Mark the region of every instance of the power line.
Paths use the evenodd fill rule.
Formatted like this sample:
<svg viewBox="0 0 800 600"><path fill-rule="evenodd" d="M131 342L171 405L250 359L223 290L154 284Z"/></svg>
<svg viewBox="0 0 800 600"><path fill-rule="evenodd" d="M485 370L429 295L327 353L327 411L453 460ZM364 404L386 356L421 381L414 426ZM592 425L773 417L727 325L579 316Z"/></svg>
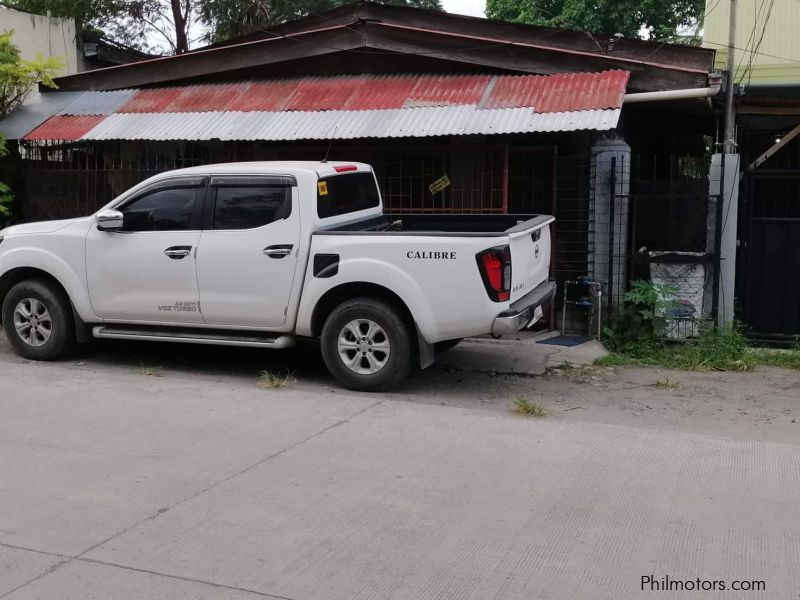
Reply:
<svg viewBox="0 0 800 600"><path fill-rule="evenodd" d="M759 39L754 48L753 53L751 53L747 69L745 72L748 78L748 84L750 83L752 76L752 69L755 53L758 52L764 39L765 34L772 12L774 6L775 0L771 0L761 31Z"/></svg>
<svg viewBox="0 0 800 600"><path fill-rule="evenodd" d="M795 63L800 63L800 60L759 51L753 53L760 55L787 61ZM712 45L714 46L727 48L729 44L724 43L715 42L704 38L703 43ZM739 50L746 52L751 52L746 48L739 47L737 46L733 46L734 49Z"/></svg>
<svg viewBox="0 0 800 600"><path fill-rule="evenodd" d="M739 73L742 66L748 55L752 58L754 56L751 50L748 50L754 41L759 22L759 18L767 0L761 0L761 1L756 8L755 16L751 30L746 42L745 43L745 49L731 76L734 81L739 79Z"/></svg>

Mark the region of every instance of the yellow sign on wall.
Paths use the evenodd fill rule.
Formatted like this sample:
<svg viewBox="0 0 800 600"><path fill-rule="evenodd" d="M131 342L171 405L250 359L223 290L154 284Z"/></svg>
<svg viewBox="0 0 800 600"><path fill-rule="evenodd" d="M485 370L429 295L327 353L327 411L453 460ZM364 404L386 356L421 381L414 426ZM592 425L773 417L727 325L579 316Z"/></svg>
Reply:
<svg viewBox="0 0 800 600"><path fill-rule="evenodd" d="M431 194L435 194L443 190L451 184L451 182L446 174L429 185L429 187Z"/></svg>

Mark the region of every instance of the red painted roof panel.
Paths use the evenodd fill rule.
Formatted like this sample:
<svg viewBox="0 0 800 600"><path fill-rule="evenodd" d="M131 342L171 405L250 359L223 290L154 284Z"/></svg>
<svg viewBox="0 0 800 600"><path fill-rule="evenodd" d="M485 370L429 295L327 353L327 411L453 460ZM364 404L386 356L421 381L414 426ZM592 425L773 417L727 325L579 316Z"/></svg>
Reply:
<svg viewBox="0 0 800 600"><path fill-rule="evenodd" d="M336 111L344 116L357 118L360 111L399 110L403 119L414 119L414 110L432 108L470 108L477 115L497 109L525 109L527 114L570 113L589 111L617 110L621 107L629 76L628 71L607 71L598 73L571 73L546 76L526 75L376 75L315 77L205 84L139 90L114 113L178 113L187 117L194 113L213 112L228 116L250 112L274 113L318 113ZM28 134L24 139L79 139L104 119L103 115L88 115L89 95L84 103L80 97L68 106L64 113L50 118Z"/></svg>
<svg viewBox="0 0 800 600"><path fill-rule="evenodd" d="M106 118L104 115L82 115L78 116L66 115L57 115L51 117L23 137L24 140L78 140Z"/></svg>
<svg viewBox="0 0 800 600"><path fill-rule="evenodd" d="M188 86L167 105L163 112L200 112L229 110L229 106L241 95L246 93L250 85L249 81L235 83L198 85Z"/></svg>
<svg viewBox="0 0 800 600"><path fill-rule="evenodd" d="M279 80L252 82L247 89L232 102L227 109L231 111L247 112L254 111L280 111L284 110L298 83L298 79L289 79L287 80Z"/></svg>
<svg viewBox="0 0 800 600"><path fill-rule="evenodd" d="M416 75L313 77L264 81L193 85L183 87L141 90L117 112L124 113L165 112L374 110L433 106L457 106L481 104L481 108L510 108L531 107L537 112L563 112L620 107L627 83L628 71L607 71L599 73L575 73L546 76L528 75Z"/></svg>
<svg viewBox="0 0 800 600"><path fill-rule="evenodd" d="M145 89L137 91L133 98L115 112L122 113L155 113L166 112L166 108L187 88L156 88L154 89Z"/></svg>
<svg viewBox="0 0 800 600"><path fill-rule="evenodd" d="M620 108L626 89L629 73L625 71L607 71L599 73L572 73L547 76L498 76L482 108L506 108L533 107L536 113L564 112L597 109Z"/></svg>
<svg viewBox="0 0 800 600"><path fill-rule="evenodd" d="M346 110L374 110L397 109L402 108L407 99L412 95L420 80L420 76L398 75L369 77L364 85L357 89L347 103Z"/></svg>
<svg viewBox="0 0 800 600"><path fill-rule="evenodd" d="M403 106L409 107L416 106L445 106L477 104L491 79L489 75L473 76L434 76L420 77L413 92L407 99Z"/></svg>

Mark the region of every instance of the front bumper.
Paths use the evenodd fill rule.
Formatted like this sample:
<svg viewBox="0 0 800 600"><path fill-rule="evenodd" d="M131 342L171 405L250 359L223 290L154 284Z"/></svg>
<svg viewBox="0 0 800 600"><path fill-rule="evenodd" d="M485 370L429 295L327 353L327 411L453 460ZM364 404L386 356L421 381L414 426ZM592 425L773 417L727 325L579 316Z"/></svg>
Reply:
<svg viewBox="0 0 800 600"><path fill-rule="evenodd" d="M552 281L546 281L539 285L530 292L512 304L509 309L501 313L495 317L492 328L492 333L498 335L513 333L525 327L532 319L536 308L550 303L554 298L556 291L556 283Z"/></svg>

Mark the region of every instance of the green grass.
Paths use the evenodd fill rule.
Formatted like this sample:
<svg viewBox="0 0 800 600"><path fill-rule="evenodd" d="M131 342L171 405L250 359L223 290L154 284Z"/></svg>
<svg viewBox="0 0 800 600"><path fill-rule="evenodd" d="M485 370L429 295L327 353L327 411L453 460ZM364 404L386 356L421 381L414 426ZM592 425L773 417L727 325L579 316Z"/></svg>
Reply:
<svg viewBox="0 0 800 600"><path fill-rule="evenodd" d="M149 366L143 365L136 371L141 375L146 376L159 377L163 377L162 368L158 366Z"/></svg>
<svg viewBox="0 0 800 600"><path fill-rule="evenodd" d="M514 410L518 413L525 416L544 417L552 413L551 411L542 405L522 397L518 397L513 402Z"/></svg>
<svg viewBox="0 0 800 600"><path fill-rule="evenodd" d="M271 372L273 371L263 370L257 380L257 385L262 388L280 388L295 382L296 380L293 375L293 372L287 371Z"/></svg>
<svg viewBox="0 0 800 600"><path fill-rule="evenodd" d="M796 347L787 350L777 349L751 349L753 357L757 365L795 369L800 369L800 349Z"/></svg>
<svg viewBox="0 0 800 600"><path fill-rule="evenodd" d="M800 346L787 350L775 350L749 347L745 338L736 328L726 330L706 330L701 332L698 338L681 342L670 342L655 340L627 342L614 349L609 355L598 360L596 364L603 366L613 366L650 365L690 371L748 371L760 366L769 366L800 369Z"/></svg>
<svg viewBox="0 0 800 600"><path fill-rule="evenodd" d="M596 360L594 364L598 366L612 367L621 366L635 366L644 364L648 364L639 359L617 352L610 352L609 354Z"/></svg>
<svg viewBox="0 0 800 600"><path fill-rule="evenodd" d="M671 381L668 377L663 380L659 379L655 381L654 386L661 389L665 389L672 390L677 389L680 385L680 381Z"/></svg>

